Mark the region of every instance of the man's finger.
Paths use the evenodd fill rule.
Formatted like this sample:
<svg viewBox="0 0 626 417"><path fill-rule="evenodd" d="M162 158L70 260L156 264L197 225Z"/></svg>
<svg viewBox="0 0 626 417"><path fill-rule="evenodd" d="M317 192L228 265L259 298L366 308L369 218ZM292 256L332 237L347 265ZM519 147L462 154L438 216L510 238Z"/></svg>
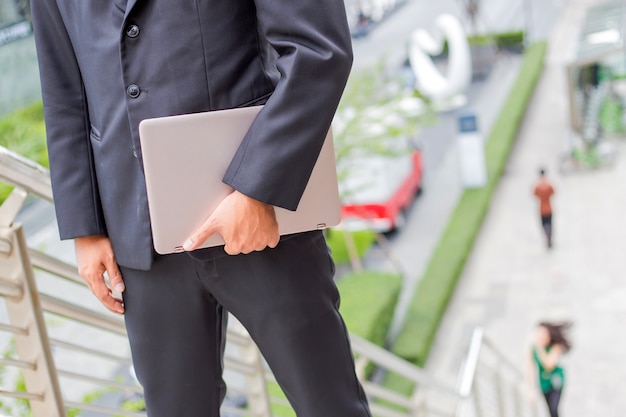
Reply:
<svg viewBox="0 0 626 417"><path fill-rule="evenodd" d="M110 307L108 305L107 308L111 311L118 314L123 315L125 311L125 309L123 301L119 299L112 297L111 298L113 301Z"/></svg>
<svg viewBox="0 0 626 417"><path fill-rule="evenodd" d="M125 289L125 287L121 273L117 264L114 260L109 260L105 266L108 274L110 285L111 283L111 288L120 293L122 293Z"/></svg>
<svg viewBox="0 0 626 417"><path fill-rule="evenodd" d="M122 301L112 296L111 289L107 286L105 282L104 277L100 279L95 279L91 280L91 287L92 291L104 306L114 313L122 314L124 313L124 309Z"/></svg>
<svg viewBox="0 0 626 417"><path fill-rule="evenodd" d="M242 251L227 244L224 247L224 251L229 255L238 255L242 253Z"/></svg>
<svg viewBox="0 0 626 417"><path fill-rule="evenodd" d="M273 242L271 242L268 246L271 248L276 248L280 241L280 234L279 236L278 233Z"/></svg>
<svg viewBox="0 0 626 417"><path fill-rule="evenodd" d="M101 300L104 306L112 312L118 314L123 315L125 311L124 305L122 301L122 300L116 298L109 294L105 299L106 300Z"/></svg>
<svg viewBox="0 0 626 417"><path fill-rule="evenodd" d="M217 227L214 222L211 216L183 245L183 249L186 251L192 251L196 249L203 243L212 235L218 232Z"/></svg>

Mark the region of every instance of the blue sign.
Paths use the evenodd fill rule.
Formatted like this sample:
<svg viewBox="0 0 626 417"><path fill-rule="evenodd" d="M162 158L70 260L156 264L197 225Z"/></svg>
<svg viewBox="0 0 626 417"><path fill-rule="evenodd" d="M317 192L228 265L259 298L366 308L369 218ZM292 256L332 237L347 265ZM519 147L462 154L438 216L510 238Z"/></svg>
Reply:
<svg viewBox="0 0 626 417"><path fill-rule="evenodd" d="M477 117L473 114L463 114L458 117L458 125L460 133L474 133L478 131Z"/></svg>

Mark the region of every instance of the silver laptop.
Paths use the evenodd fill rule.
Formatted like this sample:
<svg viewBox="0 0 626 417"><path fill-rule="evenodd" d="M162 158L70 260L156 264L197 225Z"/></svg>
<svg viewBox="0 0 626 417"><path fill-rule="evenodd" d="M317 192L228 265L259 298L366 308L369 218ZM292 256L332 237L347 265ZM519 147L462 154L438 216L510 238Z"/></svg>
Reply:
<svg viewBox="0 0 626 417"><path fill-rule="evenodd" d="M234 190L221 181L238 147L262 106L251 107L142 120L139 126L152 230L155 250L161 254L180 252L183 244L204 222L224 197ZM338 192L335 159L332 136L329 132L297 210L293 212L277 207L276 212L280 235L284 235L336 226L340 220L340 202ZM202 247L224 245L222 237L216 234L203 243Z"/></svg>

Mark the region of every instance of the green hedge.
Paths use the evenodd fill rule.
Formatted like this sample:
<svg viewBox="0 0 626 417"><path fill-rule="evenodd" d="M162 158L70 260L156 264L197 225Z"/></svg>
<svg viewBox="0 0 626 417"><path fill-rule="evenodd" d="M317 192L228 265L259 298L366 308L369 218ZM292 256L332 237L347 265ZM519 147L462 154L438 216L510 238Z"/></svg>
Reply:
<svg viewBox="0 0 626 417"><path fill-rule="evenodd" d="M623 135L626 131L626 127L623 122L622 116L623 112L623 106L619 100L612 98L606 98L601 107L599 117L600 124L604 131L611 134Z"/></svg>
<svg viewBox="0 0 626 417"><path fill-rule="evenodd" d="M381 272L359 272L344 276L337 284L341 297L340 311L350 332L380 346L384 345L387 333L392 320L402 284L402 276Z"/></svg>
<svg viewBox="0 0 626 417"><path fill-rule="evenodd" d="M18 110L0 119L0 145L38 163L47 167L48 165L48 159L45 135L45 128L43 118L43 106L41 102L37 102L33 104ZM12 189L12 187L5 183L0 183L0 204L4 201Z"/></svg>
<svg viewBox="0 0 626 417"><path fill-rule="evenodd" d="M350 260L346 244L344 231L332 229L328 229L326 232L326 239L331 251L333 259L336 264L341 264L348 263ZM352 235L359 258L362 258L365 253L369 249L376 239L376 235L375 232L369 231L359 231L355 232L346 232L351 235Z"/></svg>
<svg viewBox="0 0 626 417"><path fill-rule="evenodd" d="M465 263L489 206L491 197L506 164L508 156L517 136L518 130L542 70L547 44L543 42L531 45L526 51L519 75L493 127L485 149L489 182L484 188L465 190L459 201L419 283L408 311L404 325L392 348L394 353L420 366L425 363L438 327Z"/></svg>
<svg viewBox="0 0 626 417"><path fill-rule="evenodd" d="M499 49L523 49L524 43L524 31L508 31L510 32L505 32L489 34L475 35L468 36L468 41L470 45L487 45L492 44ZM448 41L446 39L440 56L448 55L449 51Z"/></svg>
<svg viewBox="0 0 626 417"><path fill-rule="evenodd" d="M496 43L498 47L504 49L514 47L523 46L525 42L525 33L522 31L509 31L511 32L506 32L498 34L496 38Z"/></svg>
<svg viewBox="0 0 626 417"><path fill-rule="evenodd" d="M500 49L503 49L523 46L524 42L524 31L508 31L510 32L494 33L496 34L479 35L469 36L468 41L473 45L477 45L493 43Z"/></svg>

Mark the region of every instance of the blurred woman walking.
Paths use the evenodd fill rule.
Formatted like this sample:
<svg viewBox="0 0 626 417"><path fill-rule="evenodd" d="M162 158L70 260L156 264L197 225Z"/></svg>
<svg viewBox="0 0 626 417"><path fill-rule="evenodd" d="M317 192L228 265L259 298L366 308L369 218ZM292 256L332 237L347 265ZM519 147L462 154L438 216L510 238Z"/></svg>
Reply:
<svg viewBox="0 0 626 417"><path fill-rule="evenodd" d="M540 322L537 327L534 336L533 345L529 353L528 379L530 384L534 385L533 380L538 380L539 386L545 398L551 417L558 417L558 409L565 380L565 374L563 368L560 364L561 357L571 349L571 344L567 338L566 331L571 327L571 323L567 322L558 324L545 322ZM531 377L536 374L536 378Z"/></svg>

